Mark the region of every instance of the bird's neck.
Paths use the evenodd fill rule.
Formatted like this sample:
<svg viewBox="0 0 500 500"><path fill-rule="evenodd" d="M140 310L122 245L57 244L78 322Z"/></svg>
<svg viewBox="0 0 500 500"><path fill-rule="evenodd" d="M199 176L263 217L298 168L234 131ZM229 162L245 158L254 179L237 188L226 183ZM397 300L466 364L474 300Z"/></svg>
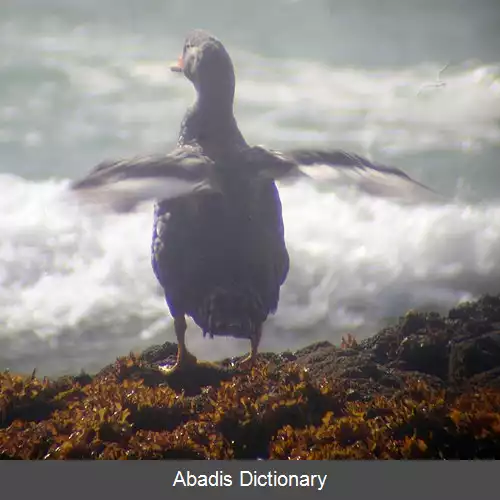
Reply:
<svg viewBox="0 0 500 500"><path fill-rule="evenodd" d="M210 90L208 89L198 93L195 107L201 115L208 117L212 120L223 121L229 121L233 116L234 88L225 88L225 86L221 86L217 87L213 86Z"/></svg>
<svg viewBox="0 0 500 500"><path fill-rule="evenodd" d="M206 94L202 97L198 96L196 103L186 114L182 127L180 141L184 143L193 142L200 144L207 154L211 157L211 151L224 151L234 147L238 147L245 144L244 139L238 128L233 112L232 98L229 102L227 94L223 100L216 95L211 96Z"/></svg>

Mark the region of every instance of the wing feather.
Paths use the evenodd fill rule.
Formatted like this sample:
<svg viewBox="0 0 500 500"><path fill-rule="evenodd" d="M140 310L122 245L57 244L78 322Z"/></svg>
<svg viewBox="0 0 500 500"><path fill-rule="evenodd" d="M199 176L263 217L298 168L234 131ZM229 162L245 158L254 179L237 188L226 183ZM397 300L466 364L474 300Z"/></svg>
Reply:
<svg viewBox="0 0 500 500"><path fill-rule="evenodd" d="M171 154L142 156L114 161L106 161L98 165L84 178L71 184L71 190L83 201L106 206L117 211L130 211L138 204L145 201L167 201L204 192L217 192L218 189L211 174L213 162L198 150L188 147L175 149Z"/></svg>

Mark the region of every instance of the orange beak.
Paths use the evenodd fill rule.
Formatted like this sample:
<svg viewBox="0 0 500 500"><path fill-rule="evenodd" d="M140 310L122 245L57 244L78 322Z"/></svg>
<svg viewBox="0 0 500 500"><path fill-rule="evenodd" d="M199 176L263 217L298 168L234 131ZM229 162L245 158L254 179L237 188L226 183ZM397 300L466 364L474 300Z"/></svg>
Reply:
<svg viewBox="0 0 500 500"><path fill-rule="evenodd" d="M184 64L182 54L180 57L179 55L178 61L170 66L171 71L178 72L183 72Z"/></svg>

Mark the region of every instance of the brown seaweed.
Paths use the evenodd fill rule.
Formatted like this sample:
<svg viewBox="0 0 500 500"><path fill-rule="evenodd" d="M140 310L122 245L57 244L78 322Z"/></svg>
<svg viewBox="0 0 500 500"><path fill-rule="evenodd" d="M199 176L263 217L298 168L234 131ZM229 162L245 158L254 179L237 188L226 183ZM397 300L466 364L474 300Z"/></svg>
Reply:
<svg viewBox="0 0 500 500"><path fill-rule="evenodd" d="M83 375L53 380L0 372L0 459L257 459L500 459L500 394L497 352L500 299L488 297L453 310L446 319L433 314L409 313L397 326L386 329L368 340L359 343L349 334L338 348L324 341L294 353L262 355L257 365L249 371L242 371L227 361L217 365L204 365L174 376L162 373L156 366L162 359L133 355L121 358L95 376ZM429 366L423 358L433 354L445 365L443 369Z"/></svg>

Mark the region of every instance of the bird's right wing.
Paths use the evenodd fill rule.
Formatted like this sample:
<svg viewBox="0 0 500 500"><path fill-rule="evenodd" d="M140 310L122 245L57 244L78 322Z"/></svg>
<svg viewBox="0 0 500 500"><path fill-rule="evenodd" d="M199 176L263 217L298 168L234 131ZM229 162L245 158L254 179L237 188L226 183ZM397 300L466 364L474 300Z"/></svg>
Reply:
<svg viewBox="0 0 500 500"><path fill-rule="evenodd" d="M218 188L214 183L211 173L213 162L198 150L190 147L181 147L168 154L143 156L123 160L103 162L93 169L87 176L71 185L71 189L77 197L87 203L99 204L120 212L132 210L139 203L147 200L162 201L174 200L183 197L204 192L218 192Z"/></svg>

